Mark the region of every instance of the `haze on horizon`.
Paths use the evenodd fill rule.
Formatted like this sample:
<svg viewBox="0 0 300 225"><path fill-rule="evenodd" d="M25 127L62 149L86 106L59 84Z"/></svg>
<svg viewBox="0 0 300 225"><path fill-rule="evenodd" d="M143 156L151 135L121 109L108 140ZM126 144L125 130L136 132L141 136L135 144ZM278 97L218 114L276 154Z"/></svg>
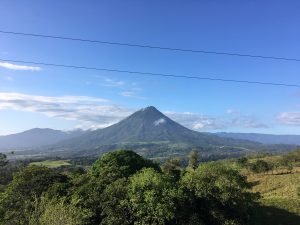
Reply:
<svg viewBox="0 0 300 225"><path fill-rule="evenodd" d="M208 132L231 132L285 134L300 134L300 89L295 87L274 86L162 77L139 76L131 74L43 66L21 63L12 63L2 60L0 64L0 135L20 132L37 127L44 127L62 130L100 128L106 127L119 121L139 109L152 105L177 122L193 130ZM121 1L94 1L90 4L70 1L45 3L34 1L29 3L4 0L1 4L0 22L0 30L129 43L179 48L292 58L300 59L300 29L299 1L281 2L268 1L260 2L226 2L222 1L206 2L191 1L183 5L178 1L127 2ZM104 68L184 75L267 82L299 84L300 63L295 61L283 61L268 59L169 51L118 46L12 35L0 33L0 59L11 59Z"/></svg>

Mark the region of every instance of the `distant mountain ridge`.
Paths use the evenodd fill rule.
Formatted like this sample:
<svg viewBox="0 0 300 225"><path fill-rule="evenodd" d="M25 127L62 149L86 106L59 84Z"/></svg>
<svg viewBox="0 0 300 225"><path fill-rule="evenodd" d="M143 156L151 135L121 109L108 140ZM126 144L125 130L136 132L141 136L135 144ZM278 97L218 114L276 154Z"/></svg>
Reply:
<svg viewBox="0 0 300 225"><path fill-rule="evenodd" d="M176 155L184 158L190 150L194 148L201 151L202 157L210 157L214 155L220 156L224 158L229 155L239 156L243 154L247 154L252 152L281 151L287 151L292 149L292 146L281 146L265 145L257 142L220 137L216 134L193 131L183 126L172 120L159 111L154 106L150 106L136 112L119 122L106 128L95 130L74 138L65 140L49 147L46 151L54 155L60 155L64 157L98 156L108 151L119 149L131 149L146 157L153 158L170 157L170 155ZM44 149L35 153L45 153Z"/></svg>
<svg viewBox="0 0 300 225"><path fill-rule="evenodd" d="M51 145L61 141L79 136L87 132L79 129L71 131L65 131L57 130L46 128L34 128L20 133L8 135L0 136L0 151L9 151L26 149L39 147L47 145Z"/></svg>
<svg viewBox="0 0 300 225"><path fill-rule="evenodd" d="M280 135L270 134L250 133L233 133L219 132L221 133L216 133L217 136L228 138L240 139L258 142L265 144L283 144L300 145L300 135Z"/></svg>
<svg viewBox="0 0 300 225"><path fill-rule="evenodd" d="M160 142L189 143L193 145L223 145L228 142L232 144L236 144L239 142L234 139L223 138L209 133L202 133L191 130L183 126L172 120L159 111L154 106L150 106L134 113L120 122L103 129L95 130L78 137L60 142L57 146L75 148L79 146L84 146L90 148L99 147L97 146L121 143L153 142Z"/></svg>
<svg viewBox="0 0 300 225"><path fill-rule="evenodd" d="M233 137L223 137L222 133L216 134L193 131L179 124L166 116L154 107L150 106L136 112L119 122L115 124L105 128L92 131L80 131L69 132L47 129L34 129L17 134L0 137L0 151L5 150L14 150L14 148L28 149L28 154L60 156L63 157L99 156L105 152L120 148L133 150L147 157L167 157L174 154L184 156L193 148L199 149L203 154L210 155L215 154L222 155L235 154L236 156L247 153L265 151L286 151L291 150L295 146L285 145L278 146L260 143L254 140L240 139Z"/></svg>

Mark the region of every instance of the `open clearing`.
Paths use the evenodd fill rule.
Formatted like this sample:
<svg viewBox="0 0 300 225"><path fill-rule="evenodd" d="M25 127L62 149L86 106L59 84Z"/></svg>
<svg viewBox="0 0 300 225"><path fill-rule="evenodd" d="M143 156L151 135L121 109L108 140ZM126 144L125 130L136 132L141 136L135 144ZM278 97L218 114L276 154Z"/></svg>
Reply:
<svg viewBox="0 0 300 225"><path fill-rule="evenodd" d="M31 165L44 166L50 168L57 168L63 166L67 166L71 165L69 161L70 160L54 160L56 161L44 160L46 161L37 162L33 162L29 164Z"/></svg>
<svg viewBox="0 0 300 225"><path fill-rule="evenodd" d="M299 168L295 168L294 173L288 174L277 174L279 175L264 174L248 175L248 181L252 182L256 185L252 189L253 192L261 192L261 202L263 206L263 210L259 214L261 224L280 225L300 225L300 198L297 194L297 190L300 186L300 177Z"/></svg>

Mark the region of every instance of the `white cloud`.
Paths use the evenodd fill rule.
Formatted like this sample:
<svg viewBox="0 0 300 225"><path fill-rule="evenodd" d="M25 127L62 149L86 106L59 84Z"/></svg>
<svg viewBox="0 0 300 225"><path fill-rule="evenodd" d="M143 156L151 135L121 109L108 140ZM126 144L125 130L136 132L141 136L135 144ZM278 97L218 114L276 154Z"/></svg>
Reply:
<svg viewBox="0 0 300 225"><path fill-rule="evenodd" d="M226 113L230 115L239 116L243 114L238 110L234 109L233 109L228 109L227 108Z"/></svg>
<svg viewBox="0 0 300 225"><path fill-rule="evenodd" d="M101 79L103 79L103 83L101 85L106 87L113 88L121 90L122 91L118 94L124 97L130 97L141 98L136 94L139 92L143 90L137 85L139 84L135 82L131 83L119 80L118 80L105 77Z"/></svg>
<svg viewBox="0 0 300 225"><path fill-rule="evenodd" d="M20 65L4 62L0 62L0 67L7 69L14 70L18 70L33 71L40 71L41 69L40 67L32 66Z"/></svg>
<svg viewBox="0 0 300 225"><path fill-rule="evenodd" d="M235 127L250 128L266 128L269 127L265 124L259 121L254 115L246 114L245 114L238 110L234 109L229 109L225 112L230 116L227 122L228 124L227 126Z"/></svg>
<svg viewBox="0 0 300 225"><path fill-rule="evenodd" d="M131 91L123 91L125 92L121 92L120 95L126 97L134 97L134 95L135 93Z"/></svg>
<svg viewBox="0 0 300 225"><path fill-rule="evenodd" d="M7 109L39 113L43 114L49 117L62 118L68 120L73 120L78 121L79 127L90 128L102 128L117 122L129 115L132 111L117 105L109 104L109 101L105 99L85 96L58 96L60 97L42 96L30 95L18 93L4 93L0 93L0 109Z"/></svg>
<svg viewBox="0 0 300 225"><path fill-rule="evenodd" d="M223 130L229 128L237 128L235 127L244 128L267 128L267 125L258 121L255 116L248 115L244 115L244 114L237 110L227 110L226 113L230 116L217 116L219 117L214 116L199 114L188 112L179 113L177 112L165 112L167 116L168 116L175 121L191 129L201 131Z"/></svg>
<svg viewBox="0 0 300 225"><path fill-rule="evenodd" d="M167 121L163 118L161 118L159 119L155 121L154 120L154 125L157 126L166 122Z"/></svg>
<svg viewBox="0 0 300 225"><path fill-rule="evenodd" d="M124 81L116 80L108 78L104 78L104 82L103 86L110 87L123 87L126 83Z"/></svg>
<svg viewBox="0 0 300 225"><path fill-rule="evenodd" d="M283 123L289 125L300 125L300 112L283 112L279 114L278 119Z"/></svg>
<svg viewBox="0 0 300 225"><path fill-rule="evenodd" d="M166 111L165 114L172 119L177 122L191 129L196 130L197 130L220 129L224 127L224 121L221 119L216 118L206 115L199 114L188 112L179 113L177 112Z"/></svg>
<svg viewBox="0 0 300 225"><path fill-rule="evenodd" d="M52 96L32 95L10 92L0 92L0 110L9 109L13 110L40 113L49 117L61 118L68 120L73 120L78 122L77 128L90 129L94 129L106 127L120 121L131 114L136 111L136 109L132 109L113 104L109 100L97 97L81 96ZM259 122L254 116L247 116L240 114L239 116L219 117L212 116L188 112L172 112L168 111L164 113L170 118L188 128L200 131L210 131L223 130L227 128L237 127L248 128L260 128L267 126ZM300 114L298 114L293 116L293 121L297 121L300 125ZM153 123L158 125L166 121L159 119ZM292 116L282 115L282 118L289 118Z"/></svg>

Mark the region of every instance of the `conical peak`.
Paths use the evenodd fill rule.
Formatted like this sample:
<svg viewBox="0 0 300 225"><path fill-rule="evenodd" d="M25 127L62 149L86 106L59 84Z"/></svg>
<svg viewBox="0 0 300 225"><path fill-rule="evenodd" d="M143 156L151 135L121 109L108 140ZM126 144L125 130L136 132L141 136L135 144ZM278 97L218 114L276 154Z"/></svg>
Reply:
<svg viewBox="0 0 300 225"><path fill-rule="evenodd" d="M168 121L169 120L163 113L158 110L153 106L150 106L143 108L133 114L127 118L123 120L123 124L125 122L130 122L132 125L133 121L137 121L137 123L141 124L141 123L149 125L151 124L155 124L159 123L155 121L162 121L163 118L164 122L164 123ZM162 124L162 122L161 122L158 124Z"/></svg>
<svg viewBox="0 0 300 225"><path fill-rule="evenodd" d="M165 117L165 115L156 108L153 106L150 106L143 108L137 112L142 115L143 115L147 116L145 115L149 116L150 115L155 117L159 116L157 117Z"/></svg>
<svg viewBox="0 0 300 225"><path fill-rule="evenodd" d="M142 111L159 111L153 106L149 106L147 107L142 109Z"/></svg>

